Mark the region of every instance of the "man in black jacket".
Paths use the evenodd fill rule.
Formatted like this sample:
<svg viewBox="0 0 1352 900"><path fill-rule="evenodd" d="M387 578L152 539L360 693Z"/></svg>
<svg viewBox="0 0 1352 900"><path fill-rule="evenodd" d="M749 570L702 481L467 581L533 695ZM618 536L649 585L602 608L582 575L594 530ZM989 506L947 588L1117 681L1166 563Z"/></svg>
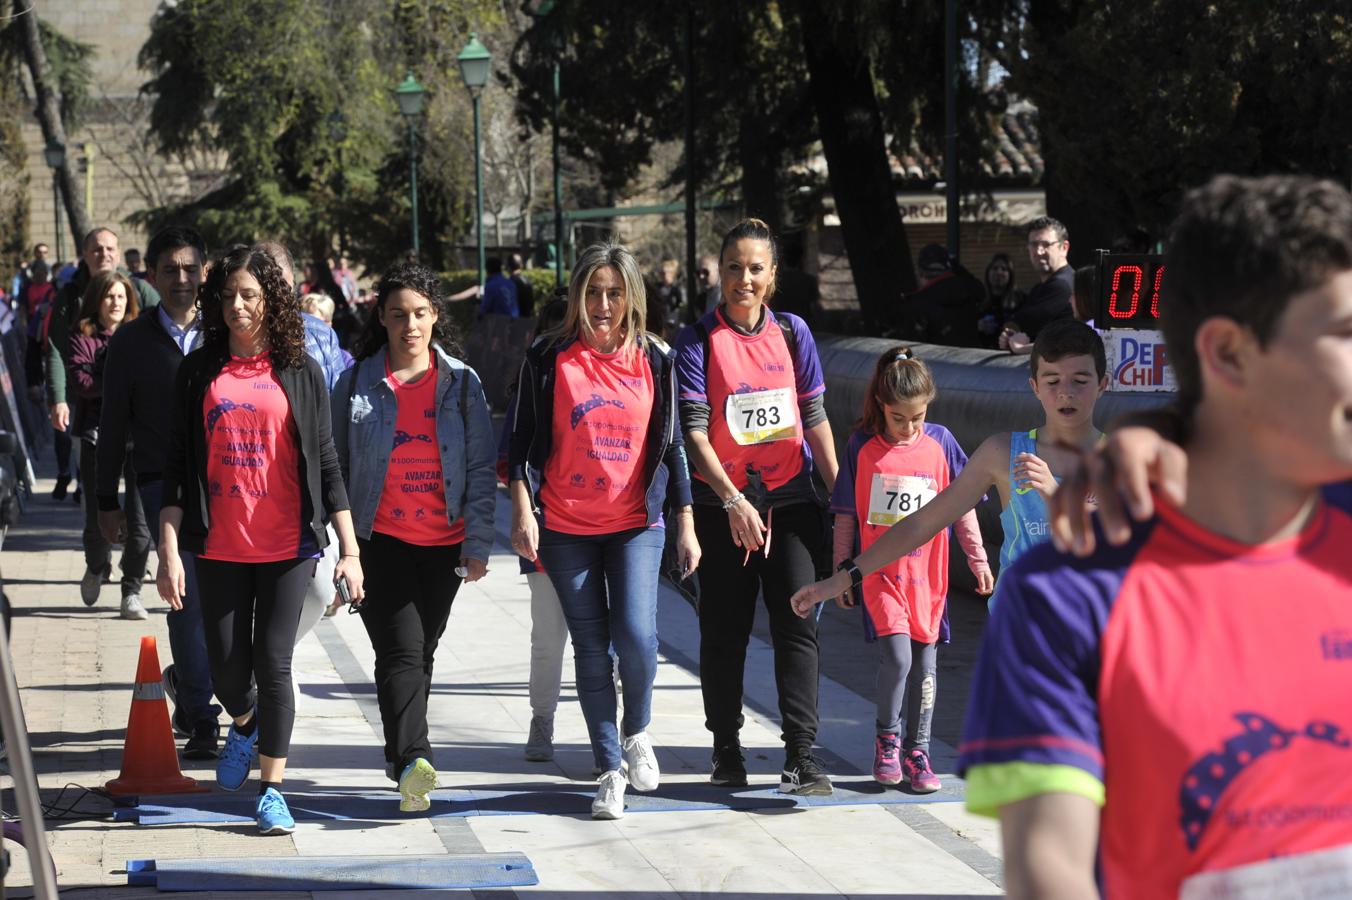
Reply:
<svg viewBox="0 0 1352 900"><path fill-rule="evenodd" d="M104 397L98 446L98 496L100 525L107 540L119 543L126 530L125 517L118 504L117 482L128 443L132 445L137 488L154 541L158 545L162 479L168 441L170 408L175 376L184 356L201 342L195 299L203 279L206 256L205 242L194 229L170 227L153 236L145 251L148 273L160 295L160 305L147 309L134 321L119 328L109 343L104 376ZM217 755L219 707L211 703L213 691L192 556L182 553L188 589L181 609L167 614L173 664L165 669L164 684L176 706L173 717L174 729L189 738L184 748L185 759L212 759Z"/></svg>

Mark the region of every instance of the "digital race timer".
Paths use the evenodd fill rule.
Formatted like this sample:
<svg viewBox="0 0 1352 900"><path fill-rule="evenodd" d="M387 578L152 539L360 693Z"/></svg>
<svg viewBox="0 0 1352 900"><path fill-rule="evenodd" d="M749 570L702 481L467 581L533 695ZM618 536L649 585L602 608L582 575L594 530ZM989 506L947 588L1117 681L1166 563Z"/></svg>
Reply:
<svg viewBox="0 0 1352 900"><path fill-rule="evenodd" d="M1097 303L1094 316L1094 324L1099 330L1118 329L1158 330L1162 283L1166 267L1162 254L1117 254L1100 251L1097 276Z"/></svg>
<svg viewBox="0 0 1352 900"><path fill-rule="evenodd" d="M1099 250L1096 274L1097 285L1094 324L1105 344L1110 390L1125 392L1167 392L1176 390L1176 383L1168 361L1168 351L1160 332L1159 316L1165 269L1164 256L1155 254L1117 254Z"/></svg>

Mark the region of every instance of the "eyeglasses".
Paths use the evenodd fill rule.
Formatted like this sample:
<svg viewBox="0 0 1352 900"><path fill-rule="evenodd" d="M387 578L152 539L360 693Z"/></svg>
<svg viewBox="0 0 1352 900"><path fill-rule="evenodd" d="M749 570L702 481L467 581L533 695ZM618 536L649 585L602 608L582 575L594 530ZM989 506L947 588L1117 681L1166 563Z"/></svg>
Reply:
<svg viewBox="0 0 1352 900"><path fill-rule="evenodd" d="M1062 245L1065 241L1028 241L1028 249L1036 251L1041 250L1045 250Z"/></svg>

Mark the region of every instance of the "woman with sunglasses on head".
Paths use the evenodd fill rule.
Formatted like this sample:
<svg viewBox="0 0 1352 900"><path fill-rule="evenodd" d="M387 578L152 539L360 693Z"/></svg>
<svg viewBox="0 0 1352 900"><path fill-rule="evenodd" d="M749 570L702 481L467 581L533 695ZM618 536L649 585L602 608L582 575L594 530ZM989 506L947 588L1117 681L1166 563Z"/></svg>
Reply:
<svg viewBox="0 0 1352 900"><path fill-rule="evenodd" d="M774 294L778 257L776 240L765 222L748 218L725 234L720 255L722 303L681 333L677 346L681 422L696 475L693 485L696 533L706 554L700 573L700 671L707 726L713 734L712 784L740 786L748 782L740 742L745 655L753 624L757 594L762 594L769 615L786 757L779 790L795 794L828 794L832 784L811 751L817 733L818 644L815 618L799 619L788 603L795 590L816 580L817 559L830 551L823 515L824 501L813 482L814 468L831 492L838 472L834 443L824 407L824 381L812 334L798 316L774 313L768 305Z"/></svg>
<svg viewBox="0 0 1352 900"><path fill-rule="evenodd" d="M496 494L495 449L490 414L477 373L448 351L454 347L444 293L436 273L418 264L401 263L383 275L358 348L358 362L341 376L332 394L335 440L342 471L351 489L352 510L369 588L359 611L375 652L375 681L384 732L387 774L399 784L401 812L429 809L429 793L438 786L426 720L435 653L461 582L482 579L493 541Z"/></svg>
<svg viewBox="0 0 1352 900"><path fill-rule="evenodd" d="M617 244L597 244L585 250L571 273L564 324L538 339L528 351L521 372L507 460L513 504L513 548L527 560L540 559L557 592L574 646L577 690L601 777L591 815L602 820L622 817L626 764L629 785L644 792L658 787L660 773L648 731L656 667L656 604L666 522L678 529L677 554L686 573L697 568L700 554L691 519L689 479L676 413L674 358L668 346L645 330L646 297L641 272L631 252ZM617 701L612 672L612 645L618 660L624 698L623 734L616 726Z"/></svg>
<svg viewBox="0 0 1352 900"><path fill-rule="evenodd" d="M264 835L293 832L295 823L280 791L296 712L291 667L296 631L317 558L328 540L325 521L333 523L342 549L334 580L345 579L354 598L363 597L363 576L345 490L331 434L328 392L320 366L306 355L298 300L269 254L238 245L213 265L199 298L203 345L185 358L176 376L170 417L169 447L164 470L158 586L161 597L178 610L186 586L178 548L195 553L207 647L215 692L233 720L217 764L217 784L236 791L247 779L256 746L261 777L256 819Z"/></svg>

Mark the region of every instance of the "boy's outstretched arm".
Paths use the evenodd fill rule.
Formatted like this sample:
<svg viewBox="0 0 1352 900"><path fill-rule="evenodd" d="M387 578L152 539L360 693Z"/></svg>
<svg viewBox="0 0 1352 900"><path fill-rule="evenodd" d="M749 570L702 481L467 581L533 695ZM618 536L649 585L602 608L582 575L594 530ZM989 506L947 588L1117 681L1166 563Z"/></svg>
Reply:
<svg viewBox="0 0 1352 900"><path fill-rule="evenodd" d="M1003 848L1005 889L1008 897L1042 900L1096 900L1099 896L1094 876L1101 810L1091 799L1073 793L1047 793L1033 796L1001 807L999 812Z"/></svg>
<svg viewBox="0 0 1352 900"><path fill-rule="evenodd" d="M867 575L925 544L975 506L999 478L1007 477L1008 465L1007 435L997 435L987 439L972 456L957 478L925 506L893 525L868 549L854 559L862 574ZM805 587L796 592L791 601L794 611L804 617L816 603L840 595L852 585L848 573L837 572L832 577Z"/></svg>

